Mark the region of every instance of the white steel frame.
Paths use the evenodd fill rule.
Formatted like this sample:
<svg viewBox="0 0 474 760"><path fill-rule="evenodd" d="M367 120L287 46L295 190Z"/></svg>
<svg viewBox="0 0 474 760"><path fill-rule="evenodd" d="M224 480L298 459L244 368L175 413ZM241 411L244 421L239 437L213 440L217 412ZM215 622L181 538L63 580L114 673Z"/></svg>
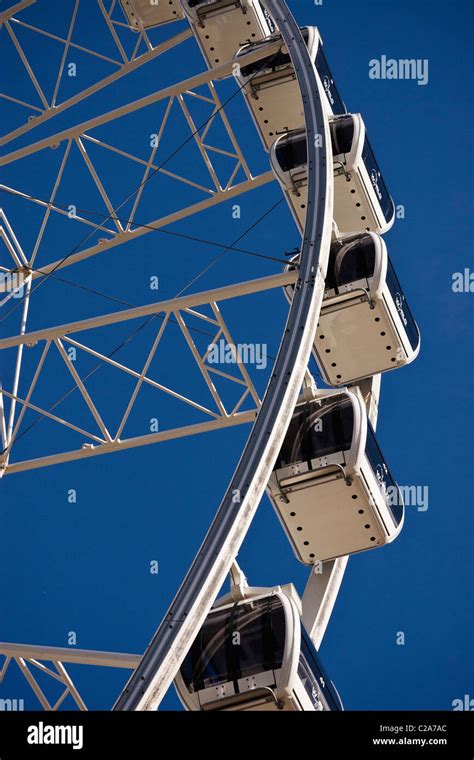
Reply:
<svg viewBox="0 0 474 760"><path fill-rule="evenodd" d="M217 94L213 81L232 72L232 60L222 65L68 129L0 157L2 166L65 143L60 169L48 199L34 199L12 187L0 187L45 208L45 215L30 260L25 256L5 216L0 210L0 234L13 260L13 268L0 267L3 272L22 270L27 288L19 334L0 341L0 349L14 349L17 355L14 388L0 392L0 422L4 451L3 472L12 473L43 466L253 421L263 408L246 369L238 363L239 377L227 376L244 388L240 402L228 412L214 388L206 356L199 355L185 322L186 314L203 319L216 330L214 341L223 336L231 344L232 336L219 310L219 301L295 283L300 273L291 272L140 307L100 317L27 333L26 322L32 281L110 249L165 226L273 180L273 172L253 177ZM144 166L143 183L155 170L191 185L193 181L168 172L156 161L153 149L147 161L114 148L89 133L97 127L164 99L169 101L158 135L162 136L174 100L179 104L210 176L209 187L193 185L207 195L203 201L156 219L146 225L134 222L139 210L140 192L125 224L115 212L86 148L92 141ZM174 635L174 643L143 694L131 709L155 709L169 686L196 633L205 618L237 554L264 491L303 382L310 353L324 289L324 270L330 242L332 213L332 172L326 172L326 187L318 188L324 210L323 233L317 244L321 249L309 309L304 318L305 328L292 362L291 374L264 453L239 508L240 519L229 529L222 549L216 557L190 613ZM176 320L205 379L216 408L199 408L212 419L200 424L135 438L120 438L142 384L150 384L173 396L173 391L147 376L148 365L170 319ZM31 404L31 396L49 350L58 350L102 435L75 428L92 442L92 447L20 463L10 463L11 450L27 407L67 426L67 421ZM109 236L96 244L35 270L35 263L50 213L67 214L54 200L72 147L78 148L103 199L110 217L98 225L80 216L74 220ZM0 673L1 681L11 661L16 661L45 709L57 709L69 693L81 710L87 708L61 663L70 662L135 669L144 661L138 656L0 643L0 653L7 657ZM111 434L65 350L67 344L86 351L134 377L137 382L117 431ZM74 339L71 334L146 315L159 315L161 322L145 364L139 371L120 364ZM192 35L188 29L153 49L143 29L138 38L146 44L148 52L138 55L139 43L129 60L120 49L117 72L63 103L56 102L67 50L72 46L71 38L78 0L67 39L61 39L65 49L52 102L46 102L38 84L37 91L43 107L17 102L37 111L40 115L0 139L0 145L8 143L179 44ZM311 572L302 602L304 622L316 647L320 644L329 620L347 563L347 558L325 563L321 574ZM206 99L213 110L212 118L221 117L234 150L225 153L236 161L232 175L223 180L213 168L212 153L222 150L205 142L209 127L201 134L186 107L186 98ZM30 387L24 399L17 396L23 348L44 343ZM65 685L65 692L53 706L43 695L29 668L34 665ZM267 6L279 22L284 39L292 32L298 42L299 30L282 0L267 0ZM24 23L15 16L37 0L24 0L0 15L0 28L4 25L13 41L15 25ZM375 427L380 377L364 389L372 423ZM306 103L306 115L311 114L311 122L324 129L326 145L330 146L327 119L322 121L314 103ZM115 40L120 23L111 19L114 1L107 12L101 0L97 0ZM302 81L312 79L301 62L308 57L306 47L294 68ZM16 49L34 85L34 72L18 45ZM308 222L305 239L314 247L315 225ZM241 66L259 59L259 50L242 57ZM251 397L255 406L249 411L239 411L244 399ZM198 310L204 304L212 307L213 319ZM6 420L3 399L10 399L10 416ZM181 396L182 401L196 407L191 397ZM55 671L41 664L42 660L54 663ZM208 96L196 91L203 86L208 87ZM246 179L234 183L240 171ZM296 41L288 45L294 55ZM101 57L100 51L85 51ZM280 43L274 42L275 53Z"/></svg>
<svg viewBox="0 0 474 760"><path fill-rule="evenodd" d="M0 340L0 350L15 349L21 354L25 346L31 348L41 344L35 371L25 398L4 389L0 392L0 397L11 399L12 405L18 404L21 410L13 428L14 412L10 416L10 423L3 441L4 453L0 460L0 470L9 474L140 446L254 421L261 402L247 369L237 351L229 328L219 308L219 302L276 288L281 289L284 285L296 282L297 272L284 273L117 312L77 322L28 333L23 330L20 335ZM65 349L67 344L83 351L133 377L137 380L124 413L114 434L109 432L100 413ZM210 392L210 406L206 407L186 395L177 393L148 375L149 367L171 317L175 319ZM31 400L49 352L55 348L60 354L102 435L78 427L67 420L35 405ZM159 324L142 370L135 370L91 348L71 335L149 315L159 316ZM147 384L199 410L209 421L132 438L122 438L125 425L143 384ZM10 455L27 409L31 409L83 435L90 442L77 450L10 464ZM202 320L215 331L209 346L223 339L233 350L236 372L231 374L207 363L209 347L203 355L199 353L185 320L186 315ZM213 381L212 374L217 374L242 387L242 394L236 405L228 411ZM242 412L241 407L249 396L255 405L249 410ZM210 305L213 316L209 316L197 308Z"/></svg>
<svg viewBox="0 0 474 760"><path fill-rule="evenodd" d="M133 670L140 661L140 655L125 654L87 650L19 644L6 643L0 642L0 656L4 656L4 661L0 671L0 686L3 681L12 663L16 663L43 708L49 711L57 711L69 694L81 712L88 708L63 663L126 669ZM48 697L37 681L34 674L35 668L65 687L54 703ZM44 663L50 663L51 667Z"/></svg>
<svg viewBox="0 0 474 760"><path fill-rule="evenodd" d="M30 260L24 265L25 271L35 279L72 265L207 209L274 180L273 172L268 171L258 176L253 176L237 139L228 120L212 79L216 72L206 72L81 123L54 135L0 157L0 166L5 166L44 150L58 147L65 142L62 159L48 200L35 198L11 186L0 184L0 189L44 208L45 213ZM104 214L106 222L96 223L78 214L71 219L90 227L92 232L101 232L106 236L93 245L53 262L42 265L36 272L34 266L51 212L68 217L70 212L54 203L73 145L83 158L92 180L102 197L108 216ZM151 147L148 160L119 149L89 134L96 127L109 123L163 100L168 100L162 122L156 130L156 147ZM155 161L157 149L169 122L172 106L175 101L179 104L190 130L189 138L194 140L209 174L209 185L203 185L169 170ZM106 151L112 152L143 167L143 173L133 206L126 223L120 221L107 194L105 178L100 176L87 149L87 143L93 143ZM193 187L204 194L204 199L143 224L135 221L144 187L152 173L160 173L176 181ZM193 98L208 102L210 114L204 129L200 131L190 115L188 101ZM221 120L232 150L208 142L209 131L216 118ZM213 155L224 154L235 162L230 175L223 177L211 160ZM220 73L225 74L232 70L230 62L219 67ZM196 91L203 86L207 87L208 95ZM248 54L249 61L256 58L256 52ZM238 180L239 174L244 174L244 179Z"/></svg>
<svg viewBox="0 0 474 760"><path fill-rule="evenodd" d="M37 94L40 105L27 103L4 93L0 93L0 99L8 100L34 112L23 125L0 137L0 146L8 143L61 113L153 60L192 36L191 30L187 29L154 47L145 28L135 29L136 43L131 55L127 55L117 33L120 27L130 28L124 15L124 21L118 21L112 18L114 9L121 6L114 0L110 1L107 11L103 0L98 0L97 5L117 50L118 58L113 58L96 50L79 45L72 41L80 4L80 0L75 0L66 39L28 23L17 17L21 11L34 4L38 0L23 0L0 14L0 29L5 28ZM53 97L48 101L35 75L33 66L15 34L15 27L27 29L35 34L62 44L63 52L57 74ZM63 74L68 52L75 49L102 60L116 67L114 72L73 96L58 103L58 93ZM146 52L139 52L142 47L146 47Z"/></svg>

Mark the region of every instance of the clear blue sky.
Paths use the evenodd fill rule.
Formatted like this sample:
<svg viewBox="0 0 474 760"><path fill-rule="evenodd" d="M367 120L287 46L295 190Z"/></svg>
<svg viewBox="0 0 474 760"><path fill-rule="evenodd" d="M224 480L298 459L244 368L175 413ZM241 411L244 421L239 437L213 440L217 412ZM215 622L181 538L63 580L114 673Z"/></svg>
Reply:
<svg viewBox="0 0 474 760"><path fill-rule="evenodd" d="M472 293L452 293L452 274L472 265L470 218L472 213L470 31L472 16L468 3L325 0L321 7L308 0L288 2L300 24L319 25L328 59L348 109L362 112L394 202L405 207L405 219L398 221L385 239L422 334L422 352L414 364L383 379L378 435L398 483L429 487L429 508L424 513L409 506L403 532L393 545L352 558L322 648L326 666L348 709L450 709L453 700L473 693L472 642ZM248 429L242 428L6 477L0 484L1 579L0 640L66 646L68 632L75 631L79 648L141 653L170 602L205 533L241 451ZM149 288L150 275L160 276L159 299L173 295L220 250L154 232L119 251L64 270L64 277L137 305L157 298ZM37 139L203 69L201 57L192 40L159 61L32 134ZM293 582L302 592L308 572L296 560L265 497L238 559L253 585ZM275 182L240 199L241 219L232 219L231 203L176 225L175 230L229 244L281 196ZM121 306L51 279L32 297L30 329L117 309ZM245 310L229 304L223 310L238 341L267 342L274 356L284 322L286 306L283 296L277 292L247 301ZM63 148L19 162L1 171L0 181L42 198L50 192ZM284 204L242 240L243 247L279 257L299 240L289 212ZM159 105L128 119L122 126L97 129L97 137L146 157L149 135L164 109ZM124 683L124 673L98 669L70 669L90 709L108 708ZM278 271L278 264L230 253L195 285L195 290ZM132 414L130 435L147 432L150 417L158 417L163 428L196 419L148 388ZM148 222L182 202L198 200L203 196L155 176L146 188L138 220ZM368 60L379 57L429 59L429 82L370 80ZM199 390L194 368L176 341L168 340L154 367L173 388ZM59 190L57 201L103 212L103 205L76 155ZM69 432L43 421L18 443L17 457L29 458L78 441ZM83 239L84 228L61 218L49 226L37 265L63 257ZM240 95L232 100L228 112L254 172L265 170L268 165ZM110 405L105 415L112 428L131 388L108 369L99 371L88 387L96 400ZM37 208L5 196L0 199L22 245L30 252L41 217ZM115 205L140 181L140 172L95 153ZM57 66L62 48L53 44L48 55L28 30L17 31L46 90L54 89L53 64ZM72 2L51 1L25 11L24 19L64 34ZM67 59L77 63L77 79L66 80L60 94L65 97L113 69L76 52ZM58 361L52 361L38 390L38 404L51 405L72 383ZM12 52L11 65L0 67L0 89L28 101L33 95ZM84 0L76 40L83 44L101 34L91 0ZM27 709L38 707L34 696L13 669L0 688L0 697L24 697ZM166 167L201 180L205 175L190 144ZM140 367L154 324L127 347L118 359ZM163 161L185 137L183 122L176 116L172 132L164 138L158 157ZM129 324L103 335L105 343L90 343L110 349L136 327ZM18 123L18 108L0 102L2 132ZM70 399L61 407L70 419L85 425L86 414ZM18 332L18 311L0 325L1 337ZM11 381L12 353L0 357L5 387ZM75 366L82 375L93 366L92 359L80 356ZM179 705L173 689L162 704L172 710ZM30 352L25 363L25 378L31 377L33 356ZM77 489L77 504L68 504L68 489ZM159 562L158 576L148 572L151 559ZM222 98L232 92L233 82L221 85ZM254 372L261 391L268 375ZM396 645L397 632L405 633L405 646ZM12 51L3 29L0 44ZM12 144L10 150L26 143L24 138ZM28 412L25 426L36 417Z"/></svg>

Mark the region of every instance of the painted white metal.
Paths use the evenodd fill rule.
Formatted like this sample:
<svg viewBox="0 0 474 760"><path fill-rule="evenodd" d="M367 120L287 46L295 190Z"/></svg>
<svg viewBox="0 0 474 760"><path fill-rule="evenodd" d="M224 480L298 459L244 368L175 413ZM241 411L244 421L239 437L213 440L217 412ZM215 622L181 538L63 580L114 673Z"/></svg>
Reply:
<svg viewBox="0 0 474 760"><path fill-rule="evenodd" d="M163 622L153 638L140 665L132 676L114 709L153 710L157 707L172 681L221 587L249 527L265 488L288 425L304 378L314 336L312 326L316 324L321 305L332 227L332 173L326 171L327 159L331 157L329 128L323 112L322 99L326 96L315 81L314 68L298 27L282 0L267 0L266 6L279 27L288 46L304 95L310 165L315 168L309 175L310 201L302 249L300 274L301 286L296 292L273 374L253 430L220 508L204 542ZM314 143L314 133L323 134L323 146L317 150ZM237 492L241 502L234 499Z"/></svg>
<svg viewBox="0 0 474 760"><path fill-rule="evenodd" d="M320 390L312 407L316 416L322 402L322 411L330 411L332 402L351 404L353 420L352 441L348 450L313 458L311 470L306 462L294 462L277 466L269 481L269 493L278 516L300 562L311 564L382 546L394 540L403 528L403 507L401 519L396 519L390 506L391 500L402 508L401 496L386 489L383 465L372 465L366 450L368 431L366 408L361 394L357 388L337 392ZM325 432L325 422L322 416L321 435Z"/></svg>
<svg viewBox="0 0 474 760"><path fill-rule="evenodd" d="M105 121L121 117L143 106L143 100L127 105L125 111L118 109L53 136L52 140L42 141L9 156L12 160L35 155L36 151L59 146L61 141L66 144L49 199L37 198L12 187L0 185L0 189L46 209L29 264L34 279L47 275L56 269L71 265L103 252L209 208L275 179L271 171L257 177L253 176L237 139L227 118L224 107L211 80L205 82L209 91L207 96L189 89L190 79L168 91L166 108L157 135L156 145L150 147L149 159L134 155L89 134L81 132L81 128L93 129ZM107 215L98 223L75 213L71 224L79 223L105 234L93 245L80 251L73 250L57 261L49 263L42 258L42 270L35 270L33 266L41 246L46 227L52 214L60 214L71 219L68 207L55 204L55 196L69 161L77 159L77 151L84 162L92 181L102 197ZM195 142L208 174L208 183L197 183L194 179L179 175L165 167L168 161L156 162L156 152L165 130L170 128L170 114L174 103L179 104L190 130L189 138ZM89 142L126 159L125 164L131 161L144 168L142 179L136 191L132 208L125 221L119 219L120 208L114 209L105 188L113 180L97 170L87 148ZM158 219L142 224L136 222L136 215L140 213L140 203L145 185L155 173L202 191L204 199L175 210ZM209 104L210 112L204 128L194 123L188 104L194 97ZM216 156L223 153L234 162L232 171L216 162ZM209 131L214 124L219 127L210 138ZM226 132L222 141L222 126ZM83 241L83 247L92 234ZM205 78L210 78L206 71Z"/></svg>
<svg viewBox="0 0 474 760"><path fill-rule="evenodd" d="M212 80L228 76L232 71L233 61L227 61L211 71L206 71L175 84L164 88L144 97L121 106L111 111L92 118L80 123L73 127L57 133L51 136L0 157L0 166L7 165L19 159L33 154L47 147L57 146L64 141L89 131L95 127L103 125L130 113L141 109L165 99L197 88L208 83ZM258 59L258 52L252 51L242 58L242 63L251 62ZM279 48L277 43L273 43L275 49Z"/></svg>
<svg viewBox="0 0 474 760"><path fill-rule="evenodd" d="M110 652L95 650L88 650L73 648L67 648L33 645L28 644L0 642L0 654L12 659L20 658L30 660L53 662L64 662L105 667L133 669L140 659L141 655Z"/></svg>
<svg viewBox="0 0 474 760"><path fill-rule="evenodd" d="M349 557L345 556L329 561L316 563L310 572L302 599L302 621L316 649L319 650L332 614L342 583L347 566ZM378 411L381 383L381 375L379 374L361 382L358 386L364 400L369 421L375 432L377 425Z"/></svg>
<svg viewBox="0 0 474 760"><path fill-rule="evenodd" d="M279 274L256 279L197 293L185 295L179 297L95 317L71 323L43 329L0 340L0 350L24 344L32 346L39 341L50 340L71 334L126 321L144 316L162 313L166 314L198 306L222 301L237 297L282 287L286 284L297 282L298 272L284 272Z"/></svg>
<svg viewBox="0 0 474 760"><path fill-rule="evenodd" d="M81 711L87 710L86 705L63 663L84 664L82 665L129 669L133 669L140 660L140 656L116 653L23 644L0 642L0 655L5 657L0 673L0 685L4 679L12 663L16 663L44 710L57 711L69 695ZM36 670L40 672L51 680L63 685L63 689L56 701L52 702L45 692L45 687L41 687L35 676ZM51 663L50 667L44 663ZM3 702L9 704L7 699Z"/></svg>
<svg viewBox="0 0 474 760"><path fill-rule="evenodd" d="M164 301L30 333L21 333L0 343L0 350L14 349L21 353L26 346L32 348L39 343L44 344L43 352L38 356L38 363L25 398L19 397L17 382L12 392L5 387L2 391L2 399L11 399L10 422L3 453L0 458L0 473L8 474L100 455L120 450L198 434L254 421L261 402L248 371L239 354L235 356L233 373L221 371L208 362L209 348L222 340L235 351L235 344L230 330L216 302L282 287L284 283L297 281L297 272L280 274ZM97 408L78 372L69 358L65 348L66 344L86 353L137 380L125 410L121 415L117 430L111 435L104 423L106 409ZM192 388L186 396L147 374L159 343L171 319L178 324L209 391L209 405L192 398ZM79 428L68 420L30 402L44 366L50 347L58 351L65 365L71 374L75 385L97 425L99 431ZM138 318L145 316L157 316L156 337L151 342L147 357L141 370L133 369L70 336ZM141 389L145 384L201 412L208 421L140 436L128 437L123 431ZM83 437L77 449L23 461L10 461L25 414L29 408L45 417L71 429ZM208 327L212 325L215 335L211 334L207 351L202 357L195 345L186 322L186 316L203 319ZM212 380L216 373L239 387L239 397L229 411ZM212 318L202 313L196 308L207 304L211 306ZM252 399L253 409L242 411L245 399ZM14 428L15 405L19 405L21 409Z"/></svg>
<svg viewBox="0 0 474 760"><path fill-rule="evenodd" d="M333 154L334 180L334 220L340 233L354 233L362 230L373 231L383 234L393 226L395 216L393 200L391 200L391 217L386 220L379 198L379 191L380 176L374 172L369 173L363 158L366 134L364 123L359 113L331 119L331 132L340 119L352 119L354 130L350 153ZM308 201L307 168L306 161L297 159L294 166L283 167L278 160L278 154L281 148L291 143L294 147L304 151L304 131L296 130L290 134L281 135L271 146L271 163L276 176L284 191L297 225L301 230L304 223Z"/></svg>
<svg viewBox="0 0 474 760"><path fill-rule="evenodd" d="M180 0L182 9L188 19L200 49L207 64L210 69L215 69L225 61L232 59L238 48L246 41L256 41L264 39L274 31L274 26L258 0L203 0L199 3L192 3L187 0ZM216 71L214 78L220 78Z"/></svg>
<svg viewBox="0 0 474 760"><path fill-rule="evenodd" d="M332 605L328 604L328 597L335 598L335 590L338 586L340 582L340 577L342 575L341 570L343 564L346 560L346 558L339 560L337 560L333 563L325 563L325 568L332 567L332 572L328 574L330 577L326 584L326 600L325 604L321 606L320 612L318 616L318 630L324 632L325 626L329 617L331 611L329 608L330 606L332 610ZM228 63L227 67L220 67L220 72L214 72L214 76L220 75L225 76L229 73L230 69L229 70L230 63ZM34 0L30 0L30 2L19 3L18 6L25 6L29 4ZM157 700L159 700L159 694L155 691L155 705ZM37 120L37 122L31 122L35 126L41 121ZM253 58L250 55L246 60L250 61ZM54 264L50 265L50 269L54 268ZM339 580L336 582L336 576L338 576ZM91 88L91 93L96 90ZM117 76L122 75L117 72ZM87 255L93 255L91 252ZM326 621L324 622L323 618L326 618ZM223 73L227 70L227 74ZM323 634L320 634L321 639ZM68 652L73 651L71 650L67 650ZM184 33L188 36L190 34ZM106 78L111 80L112 82L113 80L109 78ZM7 142L5 139L2 141ZM372 409L373 407L373 401L372 403ZM284 435L281 433L281 437ZM134 445L140 445L139 443ZM123 665L127 668L128 666ZM170 222L167 221L166 224ZM61 105L58 107L61 108ZM113 75L116 79L115 75ZM43 274L44 272L40 273ZM321 92L320 95L321 98ZM311 583L311 577L310 580ZM142 59L137 59L140 60ZM99 251L94 251L97 252ZM27 469L29 468L24 468ZM308 604L307 607L308 609Z"/></svg>
<svg viewBox="0 0 474 760"><path fill-rule="evenodd" d="M394 299L387 282L387 254L385 242L374 233L367 233L372 236L376 250L376 269L372 277L351 283L340 290L338 295L327 293L321 312L314 345L315 358L326 382L334 386L357 382L361 379L402 367L412 362L421 350L419 340L416 349L412 347L404 324L403 293Z"/></svg>
<svg viewBox="0 0 474 760"><path fill-rule="evenodd" d="M12 440L15 421L16 405L16 398L18 393L21 371L23 355L23 345L19 343L16 353L16 359L13 382L12 389L12 396L6 433L6 450L7 452ZM23 305L21 323L21 335L25 335L29 307L30 303L31 287L31 279L28 279ZM3 460L1 456L2 462L1 469L8 465L8 452Z"/></svg>
<svg viewBox="0 0 474 760"><path fill-rule="evenodd" d="M5 276L15 277L20 269L28 293L31 287L31 280L47 276L56 270L79 262L198 212L273 180L272 172L253 178L241 149L229 123L209 74L205 72L204 76L193 81L207 83L209 90L208 98L189 89L190 80L175 87L176 95L171 95L159 132L160 139L167 123L172 103L180 98L181 92L207 100L213 109L205 130L194 137L208 166L211 183L210 188L202 187L184 177L179 176L154 163L156 148L152 149L148 162L118 150L89 135L67 130L66 146L53 188L48 199L36 199L13 188L3 188L45 208L44 216L29 261L22 253L4 216L5 226L0 232L13 259L13 269L1 268ZM103 438L80 428L31 402L31 396L50 346L46 337L47 344L37 366L37 371L25 398L19 398L18 391L19 365L16 375L15 386L2 391L2 431L5 426L5 441L0 476L4 474L8 465L12 465L10 472L17 472L79 458L86 458L118 449L143 445L221 427L253 421L259 401L246 370L241 362L237 362L240 377L233 377L225 373L226 378L243 385L243 395L230 413L226 411L214 392L214 399L217 404L217 413L201 404L157 383L146 375L112 361L76 341L75 346L137 378L138 382L114 440L105 430L100 413L95 407L79 377L72 377L101 430ZM40 250L47 224L52 213L68 214L67 209L55 206L55 199L73 144L77 146L109 213L112 229L103 224L96 224L80 217L74 219L102 232L107 236L94 245L50 264L44 263L40 270L34 270L34 264ZM213 421L173 430L122 440L121 434L142 383L147 383L209 415ZM99 143L103 147L121 154L144 165L142 185L138 191L126 227L118 220L104 186L87 151L87 141ZM87 442L79 450L13 463L10 458L12 446L27 409L33 409L49 419L64 425L84 436ZM204 191L209 197L184 209L180 209L150 223L132 227L145 183L148 179L151 171L157 171ZM211 151L218 150L218 146L209 145L208 130L216 118L221 119L233 148L225 153L236 162L231 175L222 180L215 172L210 159ZM115 22L110 19L111 6L107 14L103 3L99 1L101 10L123 58L124 54L116 34ZM188 31L158 46L156 53L163 52L189 37L192 33ZM74 370L65 356L61 341L74 342L65 335L57 335L51 344L58 349L70 371ZM76 0L67 38L58 40L64 44L64 53L72 46L71 37L78 5ZM223 335L231 336L219 314L217 304L211 304ZM249 394L257 406L250 412L241 412L242 403ZM4 405L6 399L11 399L9 429L7 432ZM174 304L170 302L166 317L176 308L183 306L183 313L191 307L183 302ZM213 388L209 373L219 370L206 370L207 384L212 394ZM233 184L240 168L247 179ZM17 289L13 289L2 300L2 305L15 295ZM56 136L43 147L57 147ZM20 341L16 346L20 358L25 343ZM22 406L13 430L16 405ZM32 26L16 19L11 20L28 29ZM30 65L19 46L18 53L23 57L25 66ZM129 104L125 111L131 113L137 104ZM60 82L61 66L55 83ZM94 93L103 85L99 84L93 88ZM13 26L8 31L14 39ZM196 128L189 117L190 128ZM31 32L44 32L33 27ZM25 320L21 332L26 332ZM186 108L183 100L182 109Z"/></svg>
<svg viewBox="0 0 474 760"><path fill-rule="evenodd" d="M56 116L120 79L143 66L174 47L180 44L192 36L191 30L186 30L169 39L126 63L119 64L118 70L100 80L73 96L44 110L38 109L27 103L32 110L38 111L34 118L27 121L23 125L0 137L0 146L8 143L20 136L31 131L41 124L52 119ZM42 34L43 30L33 28L37 33Z"/></svg>
<svg viewBox="0 0 474 760"><path fill-rule="evenodd" d="M342 386L356 383L365 378L402 367L414 361L420 350L419 332L416 347L412 346L407 328L408 322L411 318L402 289L395 292L391 289L387 275L389 263L386 244L381 236L371 231L338 239L332 246L329 267L332 279L337 279L339 264L356 249L360 243L373 245L374 269L367 277L354 278L335 289L326 280L326 289L315 338L313 354L325 382L332 386ZM290 301L293 293L292 286L285 287L285 295Z"/></svg>
<svg viewBox="0 0 474 760"><path fill-rule="evenodd" d="M359 389L363 397L367 412L368 418L375 432L377 426L379 403L381 388L381 373L369 378L358 382L356 385Z"/></svg>
<svg viewBox="0 0 474 760"><path fill-rule="evenodd" d="M269 671L258 674L250 679L242 679L238 686L242 690L249 689L253 697L246 709L250 710L299 709L294 703L293 691L297 677L297 669L300 646L300 620L296 604L292 600L291 596L284 593L280 586L273 589L257 589L249 588L246 592L246 598L254 602L273 596L277 597L283 605L286 628L286 634L282 668L276 672ZM233 683L229 683L219 687L213 687L191 694L185 685L179 670L174 681L180 699L186 708L193 711L209 708L213 702L213 709L218 709L220 700L236 695ZM235 601L217 600L216 608L220 611L230 610L234 607ZM229 710L242 709L242 701L237 705L228 706ZM221 634L224 638L228 631L222 631ZM279 680L275 685L275 676ZM221 709L227 709L223 704Z"/></svg>
<svg viewBox="0 0 474 760"><path fill-rule="evenodd" d="M0 13L0 28L3 23L11 18L22 10L36 3L36 0L20 0L20 2L15 3L5 10Z"/></svg>
<svg viewBox="0 0 474 760"><path fill-rule="evenodd" d="M3 471L0 464L0 474L14 474L43 467L61 464L72 461L85 459L124 450L214 431L242 424L248 424L254 422L257 415L257 409L252 409L248 411L236 413L228 417L221 417L213 421L190 425L122 440L115 440L109 443L100 443L96 445L85 443L81 449L54 455L45 456L34 459L11 463ZM47 412L31 405L27 405L44 415L48 416ZM84 437L91 438L90 434L85 432ZM2 395L7 395L4 390Z"/></svg>
<svg viewBox="0 0 474 760"><path fill-rule="evenodd" d="M176 675L175 684L179 697L186 709L193 710L256 711L273 711L277 710L294 711L317 711L330 709L316 674L313 674L312 693L303 680L309 675L301 671L302 663L307 664L301 652L301 623L300 616L301 602L293 584L269 589L245 587L245 597L235 601L241 604L248 602L256 603L275 597L282 603L285 622L285 641L281 668L266 671L243 677L238 681L237 687L240 693L236 692L236 685L231 681L194 692L189 691L180 672ZM227 602L227 597L219 599L213 609L220 612L231 611L235 605L233 590ZM226 630L222 630L215 635L223 638L230 633ZM220 643L217 637L216 646Z"/></svg>
<svg viewBox="0 0 474 760"><path fill-rule="evenodd" d="M331 617L344 576L349 558L345 556L334 560L316 564L311 570L302 599L303 614L302 621L315 647L319 649Z"/></svg>
<svg viewBox="0 0 474 760"><path fill-rule="evenodd" d="M75 253L71 253L56 261L42 265L40 269L33 271L32 278L37 279L64 268L69 267L77 263L153 232L181 220L224 202L250 190L260 187L274 180L273 172L269 171L252 178L241 182L225 190L212 192L209 197L204 200L180 209L165 216L151 221L144 225L139 225L132 229L128 229L121 233L117 233L110 229L106 231L111 237L102 239L97 243ZM95 224L78 216L73 221L79 221L99 230L104 230L103 225ZM67 210L59 209L53 205L49 208L63 215L67 215ZM45 201L32 201L47 208L49 204ZM21 195L18 191L12 191L16 194Z"/></svg>
<svg viewBox="0 0 474 760"><path fill-rule="evenodd" d="M242 47L235 56L235 62L239 65L236 76L260 137L266 150L270 149L272 144L281 133L304 128L304 113L300 90L292 63L288 56L286 46L282 42L278 52L268 55L268 46L275 38L273 36L259 43L251 43ZM322 48L322 41L317 27L305 27L301 30L305 40L318 77L326 93L323 103L329 116L333 116L335 103L332 93L335 85L332 79L318 71L317 62L318 53ZM240 63L242 56L254 49L259 49L263 58L247 71ZM253 67L255 71L250 72Z"/></svg>
<svg viewBox="0 0 474 760"><path fill-rule="evenodd" d="M182 19L184 15L180 5L179 0L159 0L155 3L150 0L119 0L122 6L131 27L138 31L143 28L147 29L151 28Z"/></svg>

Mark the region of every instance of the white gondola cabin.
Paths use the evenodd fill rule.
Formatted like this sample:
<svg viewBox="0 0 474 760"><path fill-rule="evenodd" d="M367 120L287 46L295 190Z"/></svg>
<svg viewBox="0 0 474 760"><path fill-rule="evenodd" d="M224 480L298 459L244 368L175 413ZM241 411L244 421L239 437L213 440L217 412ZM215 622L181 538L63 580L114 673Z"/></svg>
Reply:
<svg viewBox="0 0 474 760"><path fill-rule="evenodd" d="M153 3L148 0L120 0L123 9L130 25L134 30L138 31L142 28L147 29L166 24L170 22L179 20L184 18L184 14L179 0L161 0L157 3Z"/></svg>
<svg viewBox="0 0 474 760"><path fill-rule="evenodd" d="M415 359L420 349L420 334L387 252L385 241L375 233L363 233L337 240L331 245L322 307L314 344L313 353L324 380L330 385L338 386L356 382L362 379L406 365ZM290 301L293 294L293 285L284 289ZM297 263L297 256L289 268L293 268Z"/></svg>
<svg viewBox="0 0 474 760"><path fill-rule="evenodd" d="M369 142L362 117L358 114L346 114L332 118L330 123L334 176L334 220L340 233L353 233L361 231L374 231L382 234L388 231L393 224L395 215L394 203L388 191ZM298 227L303 230L306 215L308 182L306 137L305 130L297 130L287 135L282 135L273 143L270 155L273 170L285 193Z"/></svg>
<svg viewBox="0 0 474 760"><path fill-rule="evenodd" d="M394 540L403 528L404 506L399 489L392 478L369 421L360 391L356 388L338 391L319 390L317 400L300 404L296 408L268 486L269 495L298 559L306 564L329 560L381 546Z"/></svg>
<svg viewBox="0 0 474 760"><path fill-rule="evenodd" d="M283 43L278 51L269 55L265 53L268 45L277 39L281 39L280 34L258 43L245 45L238 52L235 58L236 64L243 55L257 49L261 50L262 57L253 63L242 67L237 72L237 78L263 143L267 151L280 133L302 128L305 124L302 100L300 90L287 48ZM345 113L346 109L340 97L323 51L322 41L317 27L303 27L301 32L307 46L323 91L326 96L323 103L329 116Z"/></svg>
<svg viewBox="0 0 474 760"><path fill-rule="evenodd" d="M208 66L211 69L232 59L240 47L246 42L255 42L261 40L275 32L275 25L263 5L257 0L180 0L182 9L190 22L193 32Z"/></svg>
<svg viewBox="0 0 474 760"><path fill-rule="evenodd" d="M185 659L175 680L177 692L186 709L196 711L272 711L276 710L303 711L342 710L342 704L335 688L325 673L318 655L301 622L299 609L301 603L292 584L274 589L261 590L259 595L239 602L218 606L211 611Z"/></svg>

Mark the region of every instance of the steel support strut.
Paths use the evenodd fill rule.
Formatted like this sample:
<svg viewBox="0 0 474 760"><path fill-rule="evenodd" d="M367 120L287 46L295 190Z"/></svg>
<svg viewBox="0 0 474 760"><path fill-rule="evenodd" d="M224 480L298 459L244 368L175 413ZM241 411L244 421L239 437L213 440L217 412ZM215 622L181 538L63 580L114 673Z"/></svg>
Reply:
<svg viewBox="0 0 474 760"><path fill-rule="evenodd" d="M114 706L115 710L155 710L167 690L208 613L222 585L250 525L266 486L291 418L304 377L311 350L323 296L325 274L331 238L333 193L332 188L332 160L328 127L321 100L324 95L319 89L316 73L298 26L283 0L266 0L265 4L276 22L289 51L302 94L307 132L308 154L308 209L301 250L300 275L274 369L259 413L234 475L203 543L167 613L152 639L143 657ZM321 135L322 140L315 141L316 134Z"/></svg>

